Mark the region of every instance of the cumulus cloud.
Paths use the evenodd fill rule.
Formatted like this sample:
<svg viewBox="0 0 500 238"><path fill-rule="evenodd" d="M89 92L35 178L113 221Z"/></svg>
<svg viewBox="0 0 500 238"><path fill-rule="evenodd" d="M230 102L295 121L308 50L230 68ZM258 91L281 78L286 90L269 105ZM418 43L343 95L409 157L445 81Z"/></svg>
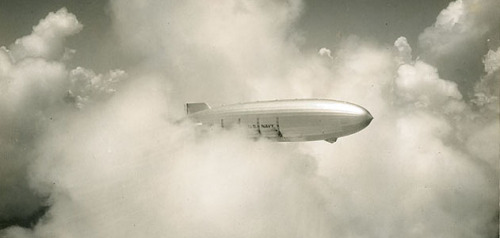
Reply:
<svg viewBox="0 0 500 238"><path fill-rule="evenodd" d="M474 86L482 72L482 65L480 59L484 53L488 52L487 43L488 39L493 39L498 38L498 22L500 22L500 2L495 0L480 1L474 0L458 0L450 3L448 7L439 14L434 25L427 28L419 37L419 43L423 52L422 57L439 68L441 74L443 74L445 79L459 83L460 89L467 98L473 93Z"/></svg>
<svg viewBox="0 0 500 238"><path fill-rule="evenodd" d="M194 1L175 2L171 1L111 1L115 28L123 47L138 64L124 71L116 70L101 74L82 68L67 70L62 62L51 60L51 54L28 57L17 63L5 47L0 52L0 71L2 87L1 110L12 119L0 127L16 129L2 136L2 149L23 165L5 163L7 168L20 168L11 181L29 180L29 187L50 207L39 223L31 229L11 227L0 232L6 237L112 237L141 236L206 237L264 237L405 236L480 237L498 235L498 188L499 126L498 111L492 110L490 104L464 100L459 83L441 77L439 67L426 60L412 55L412 48L404 37L397 39L391 49L350 37L334 52L322 51L334 60L323 57L316 52L306 53L300 51L298 36L293 24L300 15L303 3L296 1L275 2L263 1L227 2L215 5ZM333 98L357 103L369 109L376 119L366 130L331 144L319 142L301 143L276 143L265 140L251 141L240 131L212 130L200 135L188 121L178 122L184 101L204 101L215 104L260 99L295 98L301 97ZM498 84L497 50L484 56L485 71L474 91L492 101L498 92L483 85ZM2 203L12 206L16 192L0 197ZM43 77L32 79L32 74L44 71ZM454 47L463 48L469 45L457 43ZM34 204L24 201L18 204Z"/></svg>
<svg viewBox="0 0 500 238"><path fill-rule="evenodd" d="M489 105L490 109L498 113L500 111L498 103L498 98L500 95L500 69L500 47L496 51L490 50L488 52L485 56L483 61L484 63L484 69L486 73L476 85L475 88L475 99L472 101L480 106Z"/></svg>
<svg viewBox="0 0 500 238"><path fill-rule="evenodd" d="M0 133L2 164L0 176L3 181L0 185L2 191L0 202L2 209L0 219L4 220L16 216L24 217L36 210L39 205L38 197L32 193L26 183L26 168L33 157L32 148L36 143L36 138L50 121L54 109L53 105L64 92L62 87L66 72L64 66L58 63L33 58L24 60L18 63L12 62L8 51L5 47L0 49L2 71L0 79L0 111L2 118L0 125L1 135Z"/></svg>
<svg viewBox="0 0 500 238"><path fill-rule="evenodd" d="M52 12L45 18L40 21L39 24L33 27L33 32L29 35L16 40L16 41L11 47L11 55L15 62L28 57L39 57L47 59L56 59L62 56L64 52L63 44L66 37L76 34L82 29L82 25L78 21L74 15L69 13L64 7L56 12Z"/></svg>
<svg viewBox="0 0 500 238"><path fill-rule="evenodd" d="M434 110L443 111L447 113L463 110L466 106L461 100L462 96L455 82L445 80L440 78L437 68L420 59L412 60L412 49L405 37L400 37L393 43L397 51L396 59L399 64L397 71L397 76L394 82L395 90L398 99L396 103L400 105L411 105L418 108L422 107Z"/></svg>
<svg viewBox="0 0 500 238"><path fill-rule="evenodd" d="M458 89L457 84L453 82L440 79L436 68L420 60L411 61L411 48L404 38L400 37L395 43L395 46L398 50L400 62L405 62L398 67L395 83L396 90L395 91L398 95L398 103L405 104L412 104L417 107L432 107L438 110L447 112L464 109L466 105L461 102L462 96Z"/></svg>
<svg viewBox="0 0 500 238"><path fill-rule="evenodd" d="M64 117L63 111L71 111L74 107L68 106L64 99L72 90L79 92L78 96L86 98L95 98L97 93L83 93L85 85L76 85L71 79L75 74L75 70L71 71L71 78L64 63L58 60L64 50L63 42L65 38L80 31L81 25L73 14L69 13L64 8L54 13L51 13L33 28L32 34L20 38L10 48L0 47L0 113L2 117L0 124L0 151L2 162L0 177L1 181L0 186L2 192L0 200L0 222L3 227L18 219L22 223L23 219L37 213L44 204L45 195L39 193L28 185L28 168L38 157L35 147L51 125ZM100 91L107 87L109 83L97 83ZM113 71L111 75L118 74Z"/></svg>
<svg viewBox="0 0 500 238"><path fill-rule="evenodd" d="M127 76L124 70L113 70L105 75L101 74L97 74L91 70L80 67L77 67L69 72L70 88L64 98L66 102L74 103L77 108L81 108L85 105L91 103L90 100L100 101L111 96L116 92L116 88L121 81Z"/></svg>
<svg viewBox="0 0 500 238"><path fill-rule="evenodd" d="M322 56L326 56L325 55L331 59L333 59L332 55L331 54L331 50L326 48L321 48L318 53Z"/></svg>
<svg viewBox="0 0 500 238"><path fill-rule="evenodd" d="M399 57L398 61L399 60L401 64L406 63L410 63L412 60L412 50L406 38L404 37L399 37L394 43L394 45L396 48L398 52Z"/></svg>
<svg viewBox="0 0 500 238"><path fill-rule="evenodd" d="M448 54L452 54L457 50L461 48L457 46L478 41L486 41L485 37L490 31L494 30L500 18L497 13L500 9L500 3L497 1L458 0L450 3L448 7L439 14L434 25L426 29L419 37L420 43L424 49L428 51L434 57L440 57Z"/></svg>

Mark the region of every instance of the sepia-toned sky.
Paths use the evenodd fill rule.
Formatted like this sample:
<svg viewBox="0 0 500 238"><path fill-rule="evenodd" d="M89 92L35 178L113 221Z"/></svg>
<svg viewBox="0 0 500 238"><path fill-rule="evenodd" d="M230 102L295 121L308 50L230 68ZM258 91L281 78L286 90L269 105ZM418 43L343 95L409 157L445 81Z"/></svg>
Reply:
<svg viewBox="0 0 500 238"><path fill-rule="evenodd" d="M295 28L304 36L303 49L335 48L344 39L353 35L377 42L381 44L391 44L398 36L405 36L412 43L416 43L418 35L427 27L433 24L438 13L449 4L449 0L406 1L390 0L365 1L361 0L339 0L331 1L311 0L305 2L300 18L296 19ZM113 39L112 19L108 2L92 0L86 1L57 0L39 1L30 1L26 0L12 1L4 0L0 9L0 44L9 45L20 36L29 34L32 27L49 12L65 7L77 16L80 22L85 26L79 34L80 37L69 39L68 46L76 49L80 52L75 57L74 64L87 66L101 71L111 67L119 67L124 62L112 59L117 52L110 50ZM103 60L96 62L96 55Z"/></svg>
<svg viewBox="0 0 500 238"><path fill-rule="evenodd" d="M200 1L140 0L120 1L20 1L0 2L0 237L396 237L498 237L500 109L500 2L496 0L416 1L377 0L299 1ZM375 118L366 129L330 144L322 141L295 143L276 143L265 139L251 140L241 131L212 129L202 133L189 121L184 120L184 102L205 102L213 106L242 102L290 98L322 98L348 101L366 107Z"/></svg>

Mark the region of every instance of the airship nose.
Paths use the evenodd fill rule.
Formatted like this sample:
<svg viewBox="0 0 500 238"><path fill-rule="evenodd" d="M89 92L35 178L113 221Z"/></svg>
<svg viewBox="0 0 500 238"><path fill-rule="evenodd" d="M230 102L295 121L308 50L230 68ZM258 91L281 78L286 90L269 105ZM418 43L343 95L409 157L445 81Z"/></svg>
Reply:
<svg viewBox="0 0 500 238"><path fill-rule="evenodd" d="M351 134L359 131L365 128L370 124L373 119L373 117L369 111L362 107L358 105L353 104L345 104L343 118L341 119L342 129L342 133L345 135Z"/></svg>
<svg viewBox="0 0 500 238"><path fill-rule="evenodd" d="M373 120L373 117L370 112L366 111L367 115L366 116L366 120L368 124Z"/></svg>
<svg viewBox="0 0 500 238"><path fill-rule="evenodd" d="M370 124L373 119L373 117L369 111L363 108L363 110L364 112L362 116L363 116L363 121L362 123L364 127L366 127Z"/></svg>

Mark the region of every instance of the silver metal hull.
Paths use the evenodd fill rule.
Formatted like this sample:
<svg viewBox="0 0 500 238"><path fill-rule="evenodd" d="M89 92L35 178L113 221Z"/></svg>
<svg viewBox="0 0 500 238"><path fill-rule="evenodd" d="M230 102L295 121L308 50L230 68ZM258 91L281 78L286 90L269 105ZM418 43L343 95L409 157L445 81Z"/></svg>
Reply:
<svg viewBox="0 0 500 238"><path fill-rule="evenodd" d="M325 140L331 143L340 137L352 134L359 131L368 126L373 118L369 112L360 106L346 102L331 100L307 99L298 99L296 100L280 100L245 103L222 106L215 108L210 108L205 104L195 104L187 104L188 114L189 118L196 122L206 126L216 126L226 128L237 126L247 128L250 137L264 137L279 141L300 141ZM195 108L194 112L189 110L190 105Z"/></svg>

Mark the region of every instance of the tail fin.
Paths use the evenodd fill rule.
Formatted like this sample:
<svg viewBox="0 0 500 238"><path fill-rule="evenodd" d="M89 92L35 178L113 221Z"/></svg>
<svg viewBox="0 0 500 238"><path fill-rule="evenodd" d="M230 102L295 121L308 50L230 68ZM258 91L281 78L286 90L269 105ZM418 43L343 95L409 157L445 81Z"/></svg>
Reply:
<svg viewBox="0 0 500 238"><path fill-rule="evenodd" d="M186 103L186 110L187 114L190 114L205 110L210 109L210 106L208 104L204 103Z"/></svg>

